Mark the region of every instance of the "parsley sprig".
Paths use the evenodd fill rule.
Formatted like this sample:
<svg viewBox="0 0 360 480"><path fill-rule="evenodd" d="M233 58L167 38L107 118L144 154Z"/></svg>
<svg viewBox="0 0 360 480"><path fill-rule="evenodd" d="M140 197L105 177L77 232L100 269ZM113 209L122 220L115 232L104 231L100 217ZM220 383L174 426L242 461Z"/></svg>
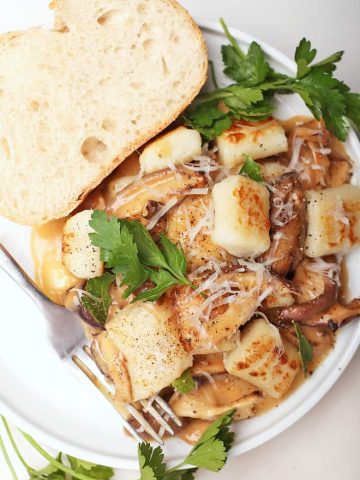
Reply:
<svg viewBox="0 0 360 480"><path fill-rule="evenodd" d="M112 468L94 464L71 456L60 453L55 457L46 452L31 436L25 433L21 432L30 445L36 450L49 462L47 466L39 470L32 468L26 461L22 455L16 443L6 419L2 416L2 421L13 449L29 476L29 480L72 480L76 479L81 480L109 480L113 477L114 473ZM0 435L0 445L10 470L13 476L14 480L18 480L16 473L6 449L4 443ZM64 463L66 457L68 465Z"/></svg>
<svg viewBox="0 0 360 480"><path fill-rule="evenodd" d="M95 232L89 234L92 244L100 247L101 259L105 263L105 267L114 274L120 274L121 284L127 287L124 293L124 298L128 298L130 294L150 280L155 286L151 288L146 288L136 296L135 301L142 300L155 301L170 287L176 285L185 285L196 288L188 278L186 274L186 259L183 251L167 238L164 234L160 234L158 245L143 225L139 222L119 219L113 216L108 217L104 211L95 210L89 223Z"/></svg>
<svg viewBox="0 0 360 480"><path fill-rule="evenodd" d="M234 437L234 433L230 431L230 426L233 420L234 410L228 412L211 424L203 434L183 462L176 466L167 470L164 461L164 456L160 447L152 448L149 444L143 443L139 445L138 450L139 463L141 474L140 480L192 480L198 468L202 468L211 471L216 472L222 469L226 463L228 452L231 447Z"/></svg>
<svg viewBox="0 0 360 480"><path fill-rule="evenodd" d="M360 129L360 94L350 92L350 88L344 83L333 76L337 64L341 59L344 52L339 51L319 62L314 63L317 52L312 46L309 40L303 38L296 49L295 54L295 59L297 66L297 73L294 78L277 72L270 66L262 49L257 42L251 42L247 54L243 52L221 18L221 24L230 44L222 46L222 55L225 75L235 83L221 88L216 88L213 92L201 96L199 102L187 112L186 123L196 129L205 137L210 139L216 137L231 126L234 119L252 121L262 120L268 118L274 110L273 96L277 93L295 93L299 94L316 119L323 118L328 129L341 141L345 141L348 135L349 127L346 117L352 120L358 129Z"/></svg>
<svg viewBox="0 0 360 480"><path fill-rule="evenodd" d="M106 272L102 276L91 279L88 280L85 289L85 293L81 296L80 300L83 307L96 321L102 325L105 324L108 314L108 310L112 302L112 298L109 289L111 285L115 280L115 276L110 273Z"/></svg>
<svg viewBox="0 0 360 480"><path fill-rule="evenodd" d="M264 179L261 173L261 169L259 165L248 155L244 155L244 162L240 170L239 174L242 175L246 176L251 179L258 182L262 182L265 180Z"/></svg>
<svg viewBox="0 0 360 480"><path fill-rule="evenodd" d="M229 430L236 410L231 410L212 423L203 434L184 461L175 467L167 469L161 447L154 448L148 443L144 442L138 445L138 454L140 473L140 480L192 480L199 467L214 472L221 470L224 466L234 438L234 433ZM29 476L29 480L110 480L115 473L112 468L94 464L71 456L60 453L56 456L52 456L47 452L28 434L21 432L25 438L34 449L49 462L47 466L39 470L34 469L26 462L17 445L6 419L2 417L3 424L13 449ZM11 461L2 438L0 435L0 447L14 479L19 480Z"/></svg>
<svg viewBox="0 0 360 480"><path fill-rule="evenodd" d="M296 336L298 340L298 349L301 363L303 371L305 378L308 374L308 364L312 361L313 357L313 348L309 341L303 333L300 326L298 322L294 322L294 327Z"/></svg>
<svg viewBox="0 0 360 480"><path fill-rule="evenodd" d="M188 369L183 372L181 376L174 381L172 383L172 387L178 392L184 394L188 393L196 388L196 382L192 377L190 369Z"/></svg>

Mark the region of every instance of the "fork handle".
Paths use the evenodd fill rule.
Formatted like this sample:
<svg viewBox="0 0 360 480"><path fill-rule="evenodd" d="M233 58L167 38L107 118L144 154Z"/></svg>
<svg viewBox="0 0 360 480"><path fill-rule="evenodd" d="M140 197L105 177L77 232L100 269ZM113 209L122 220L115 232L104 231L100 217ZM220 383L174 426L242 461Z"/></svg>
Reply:
<svg viewBox="0 0 360 480"><path fill-rule="evenodd" d="M40 305L45 301L51 302L38 288L34 282L31 278L22 268L17 262L11 255L1 242L0 245L0 268L20 286L36 304Z"/></svg>

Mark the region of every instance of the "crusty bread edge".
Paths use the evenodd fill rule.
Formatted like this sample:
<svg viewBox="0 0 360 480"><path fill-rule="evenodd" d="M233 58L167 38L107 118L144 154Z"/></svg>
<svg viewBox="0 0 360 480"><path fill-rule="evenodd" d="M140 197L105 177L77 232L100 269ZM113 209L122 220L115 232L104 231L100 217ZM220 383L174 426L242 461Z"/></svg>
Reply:
<svg viewBox="0 0 360 480"><path fill-rule="evenodd" d="M183 16L197 36L202 47L203 59L203 70L201 78L193 91L173 115L169 118L155 127L150 134L142 136L136 141L131 144L115 158L110 166L102 171L94 181L86 187L82 193L73 197L70 201L67 208L55 213L57 214L38 217L26 218L19 215L12 215L11 212L7 212L7 218L15 222L27 225L33 225L42 224L55 219L65 217L77 207L91 191L99 185L104 178L105 178L133 152L158 134L178 118L181 113L186 109L191 102L199 93L207 78L208 64L208 60L207 49L204 38L198 26L192 18L188 11L175 0L162 0L163 2L176 8ZM53 0L49 8L54 9L61 5L61 0ZM22 32L13 32L4 35L15 34Z"/></svg>

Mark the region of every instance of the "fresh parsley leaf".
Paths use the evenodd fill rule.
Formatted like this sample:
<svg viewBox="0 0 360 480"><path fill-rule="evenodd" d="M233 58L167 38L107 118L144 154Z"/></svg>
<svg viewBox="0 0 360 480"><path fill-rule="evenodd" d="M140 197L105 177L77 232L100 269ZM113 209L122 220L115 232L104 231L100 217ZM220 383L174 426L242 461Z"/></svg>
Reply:
<svg viewBox="0 0 360 480"><path fill-rule="evenodd" d="M164 455L162 451L161 447L154 448L148 443L142 442L138 447L138 455L140 471L141 475L139 480L163 480L166 468L164 461Z"/></svg>
<svg viewBox="0 0 360 480"><path fill-rule="evenodd" d="M92 243L100 248L101 258L105 263L106 267L116 274L120 274L122 279L121 285L127 285L124 295L125 299L149 279L154 283L156 287L144 289L133 301L143 300L155 301L171 286L179 284L193 286L186 276L186 258L183 251L168 239L164 234L160 235L161 250L146 228L139 221L121 220L113 216L107 217L106 212L94 211L89 225L95 230L89 234ZM89 280L86 288L92 288L91 294L99 298L99 302L95 299L84 296L82 303L85 309L91 312L102 324L106 320L104 311L108 309L107 303L112 301L109 296L102 298L100 290L99 280L94 279L94 283Z"/></svg>
<svg viewBox="0 0 360 480"><path fill-rule="evenodd" d="M264 181L263 177L261 173L261 169L259 165L248 155L245 155L245 161L240 170L239 174L242 175L246 176L251 179L255 181L260 182Z"/></svg>
<svg viewBox="0 0 360 480"><path fill-rule="evenodd" d="M203 434L184 461L183 465L189 464L215 472L221 470L225 465L227 458L227 453L231 447L234 438L234 434L229 428L232 422L235 411L235 409L228 412L211 424Z"/></svg>
<svg viewBox="0 0 360 480"><path fill-rule="evenodd" d="M231 115L219 109L219 99L216 98L212 100L199 103L196 107L189 111L187 113L185 117L185 124L197 130L204 138L210 139L220 135L225 130L231 127L232 123Z"/></svg>
<svg viewBox="0 0 360 480"><path fill-rule="evenodd" d="M107 319L108 310L112 302L112 299L109 291L110 285L115 281L115 276L109 273L105 273L101 276L88 280L85 289L91 296L83 295L82 296L80 301L85 310L91 314L95 321L99 322L100 324L104 325Z"/></svg>
<svg viewBox="0 0 360 480"><path fill-rule="evenodd" d="M233 118L251 120L255 121L265 119L271 114L273 107L260 89L245 87L236 85L232 85L215 91L204 96L203 101L195 106L192 110L188 111L185 118L186 124L197 130L206 138L213 138L220 135L225 130L231 127Z"/></svg>
<svg viewBox="0 0 360 480"><path fill-rule="evenodd" d="M125 299L137 288L147 280L148 276L146 270L139 260L138 249L132 235L126 226L121 224L121 222L114 216L107 217L106 212L95 210L92 215L92 219L89 223L96 233L90 233L89 236L93 245L100 247L101 254L101 258L105 263L106 267L111 269L116 274L120 273L122 280L121 285L128 285L124 293Z"/></svg>
<svg viewBox="0 0 360 480"><path fill-rule="evenodd" d="M250 45L246 56L240 57L234 47L230 45L222 46L222 55L225 66L224 73L230 78L234 80L239 84L246 87L255 86L265 81L270 69L269 65L261 48L258 43L252 42Z"/></svg>
<svg viewBox="0 0 360 480"><path fill-rule="evenodd" d="M173 382L172 383L173 388L178 392L184 394L188 393L196 388L196 383L191 374L190 369L188 369L183 372L181 376Z"/></svg>
<svg viewBox="0 0 360 480"><path fill-rule="evenodd" d="M293 91L299 93L317 120L323 117L327 128L335 134L341 141L345 141L347 137L349 127L345 119L346 109L345 97L342 92L343 84L328 74L323 72L321 68L314 68L306 75L293 84Z"/></svg>
<svg viewBox="0 0 360 480"><path fill-rule="evenodd" d="M166 269L168 269L168 264L163 254L159 248L146 228L140 222L136 221L120 220L121 224L127 227L133 236L135 244L136 244L140 261L145 265L151 267L156 267Z"/></svg>
<svg viewBox="0 0 360 480"><path fill-rule="evenodd" d="M184 252L181 247L177 247L174 243L169 240L164 234L160 234L160 242L162 247L163 253L170 268L179 275L185 277L186 273L187 264L186 259Z"/></svg>
<svg viewBox="0 0 360 480"><path fill-rule="evenodd" d="M296 49L295 54L295 60L297 64L297 78L300 78L307 74L311 69L308 65L313 61L316 56L317 50L311 48L311 42L303 37Z"/></svg>
<svg viewBox="0 0 360 480"><path fill-rule="evenodd" d="M232 422L235 411L235 409L230 411L212 423L203 434L197 443L183 462L176 466L167 470L164 461L164 456L160 447L154 448L146 443L139 444L138 453L139 463L141 475L140 480L193 480L198 467L216 472L223 468L226 462L228 452L234 439L234 433L229 428ZM197 468L182 468L187 465L191 465Z"/></svg>
<svg viewBox="0 0 360 480"><path fill-rule="evenodd" d="M296 335L298 340L299 353L303 371L305 378L308 373L308 363L312 361L313 357L313 348L312 346L301 330L299 323L294 322L294 326Z"/></svg>
<svg viewBox="0 0 360 480"><path fill-rule="evenodd" d="M67 455L71 467L76 473L85 474L89 476L95 480L109 480L114 476L114 471L112 468L100 465L95 464Z"/></svg>
<svg viewBox="0 0 360 480"><path fill-rule="evenodd" d="M133 301L138 301L142 300L147 301L155 301L161 297L170 287L178 284L179 280L172 275L166 270L149 270L149 275L151 280L156 286L152 288L146 289L139 293Z"/></svg>
<svg viewBox="0 0 360 480"><path fill-rule="evenodd" d="M146 228L140 222L134 221L126 221L126 225L132 234L138 248L140 260L148 267L156 267L160 269L165 270L176 280L175 284L178 283L192 286L186 276L186 258L183 251L180 249L163 234L160 235L160 242L163 252L155 242ZM155 270L150 276L151 280L157 284L170 281L170 276L161 276L157 275Z"/></svg>
<svg viewBox="0 0 360 480"><path fill-rule="evenodd" d="M324 70L322 71L329 73L333 72L336 68L335 63L340 62L345 51L338 51L328 57L317 63L312 65L312 68L319 67L327 67L322 69Z"/></svg>
<svg viewBox="0 0 360 480"><path fill-rule="evenodd" d="M194 467L196 468L192 468L182 469L165 474L164 479L165 480L194 480L195 476L196 471L197 472L198 468Z"/></svg>
<svg viewBox="0 0 360 480"><path fill-rule="evenodd" d="M346 116L351 119L354 123L357 129L360 130L360 94L357 93L345 92L344 93L346 108Z"/></svg>
<svg viewBox="0 0 360 480"><path fill-rule="evenodd" d="M66 476L65 477L65 472L61 470L56 466L50 463L50 464L43 468L39 470L33 470L29 471L30 476L30 480L65 480ZM60 452L56 458L58 462L62 463L62 455Z"/></svg>
<svg viewBox="0 0 360 480"><path fill-rule="evenodd" d="M186 123L197 130L207 139L215 138L231 127L233 119L244 119L250 121L262 120L268 118L272 113L274 106L272 101L275 93L298 93L317 119L324 118L326 126L336 137L342 141L346 140L350 127L344 116L348 116L360 129L359 108L359 94L351 93L349 87L334 77L333 73L336 69L336 63L341 60L343 52L339 51L314 64L317 51L307 39L303 38L296 49L295 58L297 65L297 76L294 78L275 71L270 67L260 46L255 41L250 45L246 54L242 51L223 20L220 21L230 44L222 46L222 53L224 65L224 72L235 84L221 88L217 88L209 94L201 96L198 103L186 114Z"/></svg>

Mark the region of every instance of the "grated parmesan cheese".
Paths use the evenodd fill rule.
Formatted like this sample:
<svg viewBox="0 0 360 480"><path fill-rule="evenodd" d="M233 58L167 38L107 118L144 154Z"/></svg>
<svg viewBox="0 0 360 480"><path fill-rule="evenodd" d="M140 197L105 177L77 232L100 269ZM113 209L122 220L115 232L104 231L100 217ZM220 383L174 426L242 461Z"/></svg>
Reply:
<svg viewBox="0 0 360 480"><path fill-rule="evenodd" d="M198 375L202 376L206 377L206 378L211 385L216 389L218 389L218 388L214 379L208 372L203 371L199 371L198 373L197 371L197 377Z"/></svg>
<svg viewBox="0 0 360 480"><path fill-rule="evenodd" d="M184 193L184 195L205 195L207 194L209 189L207 188L194 188Z"/></svg>
<svg viewBox="0 0 360 480"><path fill-rule="evenodd" d="M152 230L160 219L173 207L177 204L178 201L177 198L173 197L160 208L158 212L156 212L150 220L147 226L146 225L147 230Z"/></svg>
<svg viewBox="0 0 360 480"><path fill-rule="evenodd" d="M293 141L292 150L292 155L289 163L287 169L287 171L296 171L299 163L301 149L304 142L304 139L298 137L294 137Z"/></svg>
<svg viewBox="0 0 360 480"><path fill-rule="evenodd" d="M322 273L328 275L331 279L338 280L338 276L340 269L340 268L339 264L335 263L329 263L325 261L321 258L316 258L310 263L306 263L305 266L306 270L313 272L320 273Z"/></svg>
<svg viewBox="0 0 360 480"><path fill-rule="evenodd" d="M338 196L337 195L336 201L334 215L335 220L340 222L347 226L351 224L348 217L347 216L344 208L342 199Z"/></svg>

